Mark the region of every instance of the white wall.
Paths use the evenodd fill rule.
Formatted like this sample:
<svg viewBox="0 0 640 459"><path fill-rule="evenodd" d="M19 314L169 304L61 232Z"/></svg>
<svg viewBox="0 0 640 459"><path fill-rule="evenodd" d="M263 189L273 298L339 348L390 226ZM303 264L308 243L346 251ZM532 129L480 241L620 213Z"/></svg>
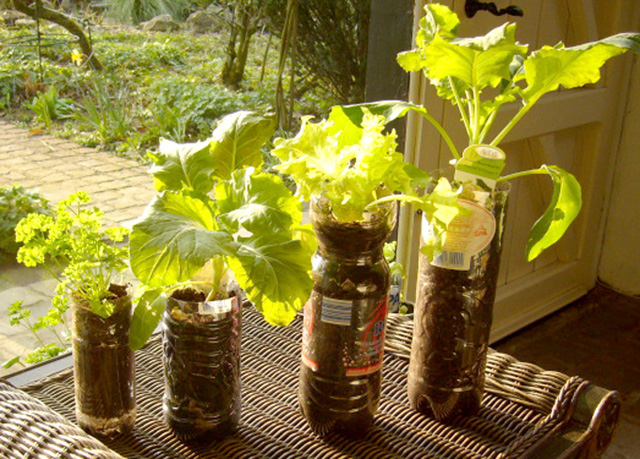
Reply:
<svg viewBox="0 0 640 459"><path fill-rule="evenodd" d="M602 281L622 293L633 295L640 295L640 58L635 57L633 67L629 94L623 126L615 173L602 253L599 268L599 276Z"/></svg>

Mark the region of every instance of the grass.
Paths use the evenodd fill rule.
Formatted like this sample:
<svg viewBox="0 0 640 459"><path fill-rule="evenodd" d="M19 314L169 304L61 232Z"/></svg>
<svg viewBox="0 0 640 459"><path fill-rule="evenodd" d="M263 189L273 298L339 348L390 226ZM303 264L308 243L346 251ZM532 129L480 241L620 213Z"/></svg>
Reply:
<svg viewBox="0 0 640 459"><path fill-rule="evenodd" d="M34 34L33 30L24 28L12 29L0 28L0 48L3 58L0 62L0 109L9 119L33 128L44 128L54 135L66 137L88 146L96 146L130 156L143 158L147 149L155 149L161 136L183 143L206 138L219 118L234 111L244 109L264 112L273 111L278 57L278 39L273 40L264 60L268 38L267 34L257 34L254 38L244 80L240 89L234 92L220 84L219 77L224 60L225 36L221 34L195 35L186 32L158 33L145 33L132 28L105 28L93 27L91 31L96 54L106 69L102 72L96 72L73 62L73 54L77 47L73 42L43 48L44 58L40 69L35 43L16 45L16 41L27 39ZM323 115L334 102L317 88L301 97L295 104L298 113ZM42 107L43 94L48 94L47 107L71 106L73 114L61 118L52 110L33 111L33 107ZM46 26L43 34L61 34L66 32L56 26ZM58 101L51 98L50 87L54 87ZM266 71L261 79L263 64Z"/></svg>

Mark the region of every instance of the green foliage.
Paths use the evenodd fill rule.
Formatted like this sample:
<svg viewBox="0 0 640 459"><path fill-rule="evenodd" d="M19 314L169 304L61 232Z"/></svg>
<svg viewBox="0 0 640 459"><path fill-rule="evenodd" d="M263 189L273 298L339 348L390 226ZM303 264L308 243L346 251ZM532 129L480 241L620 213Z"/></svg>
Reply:
<svg viewBox="0 0 640 459"><path fill-rule="evenodd" d="M31 321L31 310L23 308L23 301L17 301L9 306L10 325L15 326L21 326L34 335L40 346L27 354L23 363L21 354L1 364L5 368L9 368L16 364L24 365L42 362L58 355L68 350L68 345L70 332L66 318L66 313L68 306L67 302L54 301L51 307L46 315L39 318L34 322ZM46 343L42 332L47 330L56 337L56 342Z"/></svg>
<svg viewBox="0 0 640 459"><path fill-rule="evenodd" d="M130 239L130 255L132 272L148 287L137 304L131 331L131 346L143 345L159 319L157 300L163 293L188 285L198 285L209 292L208 298L224 296L229 289L227 278L229 271L267 321L277 325L286 325L292 320L308 296L311 287L310 270L311 245L301 240L300 230L301 206L279 178L259 171L262 166L261 148L275 130L275 117L264 117L252 112L239 112L227 116L220 122L209 139L193 144L179 144L168 141L162 142L158 153L149 153L155 164L152 170L155 188L160 191L134 225Z"/></svg>
<svg viewBox="0 0 640 459"><path fill-rule="evenodd" d="M522 118L543 95L561 88L571 89L597 82L600 78L600 70L607 60L630 50L640 55L640 34L623 33L597 41L569 48L560 43L553 47L546 46L539 50L528 54L528 47L516 43L516 24L503 24L483 36L468 38L457 38L458 17L444 5L428 4L416 38L417 48L398 55L398 62L406 71L422 71L436 89L439 96L450 102L459 110L461 119L468 135L469 145L483 144L503 103L519 100L522 106L489 144L496 147ZM527 260L533 260L545 249L557 242L576 217L581 207L581 188L574 176L559 167L544 165L538 169L500 177L499 181L534 174L547 174L555 187L549 207L531 230L526 251ZM460 170L474 166L466 156L461 162L459 151L446 131L427 111L424 107L400 101L384 101L346 108L347 115L359 124L363 109L387 115L389 120L405 115L410 110L420 114L435 126L448 145ZM433 246L425 248L431 257L434 253ZM492 95L486 98L484 91Z"/></svg>
<svg viewBox="0 0 640 459"><path fill-rule="evenodd" d="M384 256L389 265L390 272L392 278L396 277L405 278L405 272L403 267L401 263L397 261L396 257L397 241L392 241L384 244L383 250Z"/></svg>
<svg viewBox="0 0 640 459"><path fill-rule="evenodd" d="M174 19L179 20L185 19L191 6L191 1L187 0L107 0L108 7L107 14L124 24L137 24L149 20L158 15L165 14L171 15Z"/></svg>
<svg viewBox="0 0 640 459"><path fill-rule="evenodd" d="M54 84L45 92L40 94L33 99L32 103L26 106L35 113L37 121L43 122L49 131L53 121L72 117L74 110L74 101L70 99L60 98Z"/></svg>
<svg viewBox="0 0 640 459"><path fill-rule="evenodd" d="M135 122L130 106L130 92L127 86L118 84L115 79L108 79L101 80L94 80L92 93L81 102L75 116L81 126L88 130L98 144L106 145L115 141L124 141L134 128Z"/></svg>
<svg viewBox="0 0 640 459"><path fill-rule="evenodd" d="M73 194L59 203L53 216L38 214L31 214L19 222L16 228L16 241L23 243L17 254L18 261L28 267L43 265L59 280L53 304L68 304L67 294L71 295L75 300L88 302L93 312L103 317L109 316L113 311L113 305L110 301L109 286L114 280L117 273L121 273L126 269L127 249L115 245L122 242L128 231L124 228L112 228L101 230L103 214L97 207L90 209L83 207L90 202L90 198L84 191Z"/></svg>
<svg viewBox="0 0 640 459"><path fill-rule="evenodd" d="M385 118L366 112L359 123L352 122L346 115L342 107L333 107L329 118L318 123L311 123L309 118L304 119L300 132L292 139L277 139L272 153L283 162L276 169L291 176L298 186L298 195L305 200L322 196L330 200L333 213L340 221L362 221L367 208L377 200L396 192L411 193L416 179L423 179L424 175L403 161L403 155L396 151L395 132L383 134Z"/></svg>
<svg viewBox="0 0 640 459"><path fill-rule="evenodd" d="M253 38L241 87L234 91L217 82L223 63L224 34L195 35L181 32L147 34L133 29L118 31L98 28L91 30L95 51L100 57L106 72L95 72L73 62L74 45L62 44L48 50L42 61L42 80L35 46L4 47L0 61L0 107L11 119L23 122L35 116L26 106L38 95L55 86L60 99L78 100L74 117L52 120L51 132L90 146L95 146L144 157L148 149L157 147L160 137L184 143L209 137L218 120L226 115L240 110L271 111L275 93L278 39L274 37L268 50L269 37L259 31ZM323 89L314 86L296 101L295 111L318 114L327 110L330 105ZM29 30L0 29L0 40L26 39ZM42 26L45 33L59 33L61 28ZM260 74L264 63L265 74Z"/></svg>
<svg viewBox="0 0 640 459"><path fill-rule="evenodd" d="M11 187L0 189L0 261L6 257L14 257L20 247L15 238L15 228L19 221L26 217L29 214L34 213L49 214L51 211L48 201L35 191L26 189L18 184Z"/></svg>
<svg viewBox="0 0 640 459"><path fill-rule="evenodd" d="M300 80L296 85L296 91L303 91L318 85L331 96L332 101L342 104L360 102L364 100L367 60L370 8L370 1L354 0L297 0L297 20L295 49L296 53L296 71ZM285 23L288 0L262 0L266 7L266 14L273 34L281 34Z"/></svg>
<svg viewBox="0 0 640 459"><path fill-rule="evenodd" d="M556 243L564 234L579 212L582 204L581 191L580 185L573 175L556 166L543 166L539 169L549 175L553 181L554 191L550 204L545 212L534 225L530 233L525 253L528 261L532 261L545 249Z"/></svg>
<svg viewBox="0 0 640 459"><path fill-rule="evenodd" d="M115 41L103 43L98 48L104 56L103 63L106 69L113 72L127 69L133 71L140 71L145 68L152 67L177 67L185 64L186 59L179 44L169 39L160 42L150 41L142 41L132 46L127 46L117 45Z"/></svg>

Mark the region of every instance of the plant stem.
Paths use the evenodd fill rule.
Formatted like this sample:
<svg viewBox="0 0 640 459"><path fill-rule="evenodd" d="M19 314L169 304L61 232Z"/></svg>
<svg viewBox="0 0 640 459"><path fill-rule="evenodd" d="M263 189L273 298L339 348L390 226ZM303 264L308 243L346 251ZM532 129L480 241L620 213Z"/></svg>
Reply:
<svg viewBox="0 0 640 459"><path fill-rule="evenodd" d="M61 345L66 348L67 345L60 335L58 333L54 327L50 327L51 330L55 336L58 340Z"/></svg>
<svg viewBox="0 0 640 459"><path fill-rule="evenodd" d="M471 135L469 119L466 112L463 107L462 100L457 89L454 84L452 77L449 76L448 79L450 85L456 101L456 104L461 115L468 137L471 137Z"/></svg>
<svg viewBox="0 0 640 459"><path fill-rule="evenodd" d="M380 204L388 202L395 201L422 203L422 199L415 197L401 194L393 195L389 195L376 200L368 204L365 208L365 211Z"/></svg>
<svg viewBox="0 0 640 459"><path fill-rule="evenodd" d="M511 180L512 179L526 176L531 175L549 175L549 172L545 164L538 169L523 171L504 176L498 178L497 180L498 182Z"/></svg>
<svg viewBox="0 0 640 459"><path fill-rule="evenodd" d="M456 160L460 159L460 155L453 142L451 138L442 125L425 110L419 110L418 112L432 124L440 134L447 144L453 156Z"/></svg>
<svg viewBox="0 0 640 459"><path fill-rule="evenodd" d="M478 143L482 143L492 126L494 122L498 112L497 110L493 112L488 116L483 128L478 139Z"/></svg>
<svg viewBox="0 0 640 459"><path fill-rule="evenodd" d="M506 136L511 130L520 120L531 108L534 104L536 100L530 100L521 107L519 111L493 140L490 144L492 146L497 146Z"/></svg>
<svg viewBox="0 0 640 459"><path fill-rule="evenodd" d="M474 85L473 90L474 109L473 114L473 130L472 128L473 135L471 139L471 144L478 144L478 139L480 128L480 118L479 114L480 110L480 93Z"/></svg>

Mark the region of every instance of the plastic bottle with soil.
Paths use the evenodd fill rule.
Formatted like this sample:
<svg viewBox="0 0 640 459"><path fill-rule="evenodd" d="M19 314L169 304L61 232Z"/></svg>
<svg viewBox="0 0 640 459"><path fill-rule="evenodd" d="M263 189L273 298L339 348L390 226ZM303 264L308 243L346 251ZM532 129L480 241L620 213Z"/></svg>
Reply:
<svg viewBox="0 0 640 459"><path fill-rule="evenodd" d="M129 345L129 333L132 311L132 303L126 286L111 284L110 291L113 295L114 312L108 317L104 318L92 312L88 303L81 301L74 301L72 307L72 336L76 414L78 425L84 430L95 436L109 438L130 432L133 428L136 417L135 382L135 363L134 354Z"/></svg>
<svg viewBox="0 0 640 459"><path fill-rule="evenodd" d="M165 420L176 436L184 441L205 441L222 438L234 432L239 422L241 405L240 377L241 309L237 295L224 300L206 301L203 293L190 290L177 290L168 299L162 327L165 388L163 399L163 408Z"/></svg>
<svg viewBox="0 0 640 459"><path fill-rule="evenodd" d="M390 273L382 248L395 223L396 209L395 204L389 204L376 213L370 213L366 222L344 222L334 219L327 200L312 201L311 220L319 242L319 247L313 259L313 271L314 285L310 299L305 305L299 397L302 412L314 432L320 435L339 433L349 436L363 436L371 425L379 404Z"/></svg>
<svg viewBox="0 0 640 459"><path fill-rule="evenodd" d="M484 203L467 201L466 207L473 211L464 227L474 228L480 218L494 219L495 233L483 249L469 257L468 266L454 268L453 264L460 262L447 252L442 253L447 256L429 263L424 254L420 254L417 284L417 298L414 311L414 328L408 378L409 401L413 408L442 422L446 422L458 415L468 416L475 415L480 408L484 387L486 358L491 327L502 243L502 236L509 185L502 182L501 188L493 192ZM474 212L479 212L483 217L476 217ZM444 267L437 264L450 264Z"/></svg>

